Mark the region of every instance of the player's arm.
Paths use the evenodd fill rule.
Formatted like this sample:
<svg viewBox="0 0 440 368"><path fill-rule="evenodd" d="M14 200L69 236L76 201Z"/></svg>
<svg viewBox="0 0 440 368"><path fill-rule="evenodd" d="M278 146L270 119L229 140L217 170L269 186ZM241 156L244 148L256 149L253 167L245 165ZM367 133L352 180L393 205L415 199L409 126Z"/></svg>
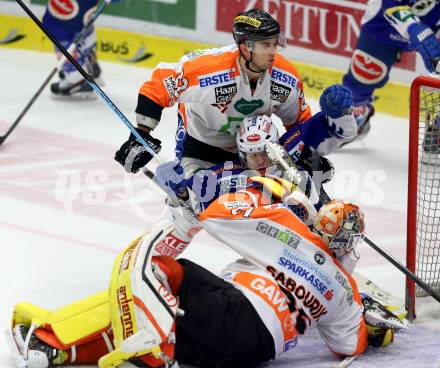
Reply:
<svg viewBox="0 0 440 368"><path fill-rule="evenodd" d="M347 142L355 138L357 133L356 123L352 111L352 94L347 88L341 85L332 85L323 92L320 99L321 111L301 124L292 127L280 137L280 143L284 145L289 154L297 160L304 150L315 151L321 155L327 155L333 152L345 142Z"/></svg>
<svg viewBox="0 0 440 368"><path fill-rule="evenodd" d="M151 131L156 128L161 118L162 110L173 105L175 101L174 97L176 89L176 83L179 68L178 64L168 64L160 63L157 68L153 71L151 78L142 85L139 92L136 110L136 120L137 126L136 130L155 153L159 153L161 148L161 141L150 134ZM132 133L115 154L115 160L124 166L125 171L135 173L149 162L153 157L142 145Z"/></svg>
<svg viewBox="0 0 440 368"><path fill-rule="evenodd" d="M368 330L362 312L362 304L359 292L350 285L351 291L357 295L349 296L338 305L338 310L332 313L332 318L325 320L319 321L317 325L320 335L331 352L341 356L352 356L361 354L368 348Z"/></svg>
<svg viewBox="0 0 440 368"><path fill-rule="evenodd" d="M136 110L137 131L155 153L159 153L161 148L161 141L150 134L151 131L156 128L161 118L163 109L174 105L179 99L180 93L185 89L187 82L183 72L183 60L179 63L160 63L154 70L150 79L141 86L138 96L138 100ZM144 166L152 159L152 156L141 144L132 133L128 139L115 154L115 160L124 166L125 171L134 173Z"/></svg>
<svg viewBox="0 0 440 368"><path fill-rule="evenodd" d="M414 49L420 54L423 59L426 69L430 72L436 71L436 67L440 56L440 43L433 31L430 27L422 23L420 19L413 11L412 7L408 5L402 5L399 1L383 0L381 11L386 22L398 32L402 39L408 41L408 49Z"/></svg>
<svg viewBox="0 0 440 368"><path fill-rule="evenodd" d="M426 68L431 72L436 69L432 65L432 60L440 57L440 50L437 39L429 26L424 24L410 5L408 5L409 1L390 0L370 1L368 7L362 20L362 32L367 32L370 37L377 41L379 49L389 45L400 50L417 50L423 58ZM412 6L417 7L426 7L421 12L427 9L428 5L417 2ZM431 9L430 12L437 11Z"/></svg>

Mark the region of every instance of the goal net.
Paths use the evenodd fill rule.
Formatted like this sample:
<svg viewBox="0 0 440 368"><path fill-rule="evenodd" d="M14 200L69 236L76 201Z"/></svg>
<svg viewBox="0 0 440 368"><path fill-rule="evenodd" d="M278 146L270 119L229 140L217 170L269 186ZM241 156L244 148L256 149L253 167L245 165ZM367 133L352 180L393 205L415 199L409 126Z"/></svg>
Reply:
<svg viewBox="0 0 440 368"><path fill-rule="evenodd" d="M408 212L407 235L407 267L433 288L436 292L440 293L440 79L428 77L417 77L411 87L410 112L409 162L408 173ZM421 289L416 288L413 282L407 279L407 289L406 300L409 313L415 315L415 297L428 295Z"/></svg>

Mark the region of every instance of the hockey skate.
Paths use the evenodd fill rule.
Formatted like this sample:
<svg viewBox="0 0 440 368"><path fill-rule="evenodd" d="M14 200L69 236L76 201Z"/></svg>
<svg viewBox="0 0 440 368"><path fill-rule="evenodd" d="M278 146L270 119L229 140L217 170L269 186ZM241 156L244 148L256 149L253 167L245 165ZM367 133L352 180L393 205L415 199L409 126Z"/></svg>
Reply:
<svg viewBox="0 0 440 368"><path fill-rule="evenodd" d="M59 74L60 81L50 84L52 98L58 99L89 100L96 99L97 97L93 89L89 84L77 70L70 72L60 71ZM101 77L102 71L97 61L95 52L92 52L88 57L84 65L83 66L86 71L95 81L99 86L103 86L104 82Z"/></svg>
<svg viewBox="0 0 440 368"><path fill-rule="evenodd" d="M55 348L43 342L34 335L28 326L22 324L18 324L7 334L7 338L10 349L13 356L16 367L25 368L44 368L62 364L66 361L68 357L66 352Z"/></svg>

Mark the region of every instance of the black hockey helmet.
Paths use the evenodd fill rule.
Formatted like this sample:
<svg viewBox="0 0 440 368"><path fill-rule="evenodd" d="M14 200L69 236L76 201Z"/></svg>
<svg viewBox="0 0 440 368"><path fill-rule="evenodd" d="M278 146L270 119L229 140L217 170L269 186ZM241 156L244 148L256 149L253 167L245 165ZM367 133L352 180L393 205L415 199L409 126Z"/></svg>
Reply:
<svg viewBox="0 0 440 368"><path fill-rule="evenodd" d="M252 9L240 13L235 16L233 26L233 35L235 40L238 45L248 40L253 41L268 39L279 36L281 33L280 25L270 14L260 9Z"/></svg>

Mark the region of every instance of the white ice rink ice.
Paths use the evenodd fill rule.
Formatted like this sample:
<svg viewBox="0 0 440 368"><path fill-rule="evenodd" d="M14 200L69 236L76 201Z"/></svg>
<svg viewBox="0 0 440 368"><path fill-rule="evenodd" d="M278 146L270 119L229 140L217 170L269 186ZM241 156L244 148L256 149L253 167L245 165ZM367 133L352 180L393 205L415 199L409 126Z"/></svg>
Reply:
<svg viewBox="0 0 440 368"><path fill-rule="evenodd" d="M106 288L115 255L134 237L166 216L162 195L144 176L124 174L122 168L113 160L114 152L130 134L109 107L101 100L78 102L52 100L47 88L14 132L0 148L0 242L1 302L0 331L9 327L13 305L19 301L28 301L49 309L58 307ZM327 187L334 197L350 199L361 205L366 215L367 231L370 237L401 261L405 261L406 231L408 121L376 113L372 123L372 131L363 144L355 142L330 157L335 164L337 175ZM395 343L384 349L372 349L352 363L351 367L440 367L440 305L426 299L418 303L418 321L408 330L396 334ZM0 48L0 135L3 135L47 76L56 63L53 55ZM132 122L139 87L149 74L148 70L120 64L102 63L107 94ZM298 347L265 367L328 367L338 361L315 332L299 340ZM363 244L358 270L386 289L403 298L404 292L404 276L367 246ZM185 252L185 256L216 272L236 257L235 253L202 232ZM172 158L176 115L175 108L164 110L162 121L154 134L164 142L162 156ZM0 367L13 367L3 334L0 338ZM309 101L315 113L317 108L316 101Z"/></svg>

